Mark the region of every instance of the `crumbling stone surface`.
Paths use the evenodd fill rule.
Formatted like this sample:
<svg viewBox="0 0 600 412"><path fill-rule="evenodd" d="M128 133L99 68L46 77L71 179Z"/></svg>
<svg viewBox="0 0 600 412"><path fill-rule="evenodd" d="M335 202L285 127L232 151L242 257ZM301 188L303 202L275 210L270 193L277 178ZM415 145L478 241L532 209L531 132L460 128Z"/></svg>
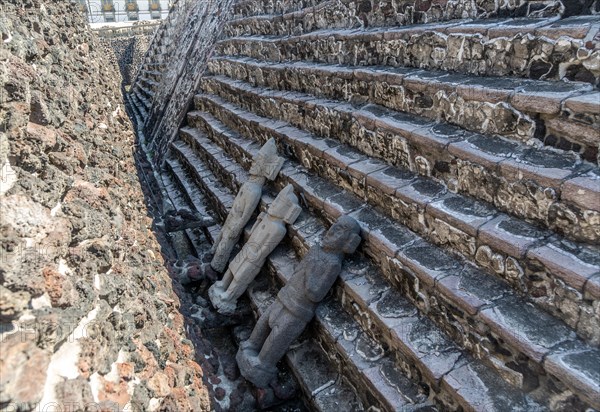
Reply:
<svg viewBox="0 0 600 412"><path fill-rule="evenodd" d="M0 198L0 320L2 328L0 359L0 406L25 411L60 405L65 410L98 410L103 409L164 410L171 401L182 410L209 410L210 403L192 343L186 337L183 317L151 225L134 162L135 137L123 107L118 68L112 64L76 6L68 2L10 0L3 2L0 22L3 44L1 51L0 134L1 193ZM172 364L178 364L181 379L173 379Z"/></svg>
<svg viewBox="0 0 600 412"><path fill-rule="evenodd" d="M538 146L543 144L577 152L586 160L596 162L599 143L596 130L600 125L600 119L597 113L598 92L593 92L591 85L579 83L555 83L517 78L479 77L441 72L429 72L416 68L373 68L347 67L300 62L271 64L247 58L218 57L210 60L208 66L211 73L246 81L254 85L283 90L295 90L316 95L355 103L368 101L394 110L411 113L437 121L444 121L478 133L497 135Z"/></svg>
<svg viewBox="0 0 600 412"><path fill-rule="evenodd" d="M378 28L367 30L322 30L301 35L275 38L263 37L235 37L222 40L217 44L216 51L225 55L238 55L279 62L290 60L305 60L317 62L358 66L373 66L414 67L470 73L482 76L516 76L537 79L566 79L598 84L600 51L596 49L598 30L594 25L596 18L592 16L577 16L555 22L547 20L516 22L510 19L489 23L484 20L466 21L388 28Z"/></svg>
<svg viewBox="0 0 600 412"><path fill-rule="evenodd" d="M109 56L114 53L114 58L111 59L119 68L124 85L130 85L136 77L141 66L144 56L152 37L152 33L146 33L122 37L110 38L100 37L100 42L106 50L104 55Z"/></svg>
<svg viewBox="0 0 600 412"><path fill-rule="evenodd" d="M437 0L418 0L413 2L392 0L381 2L367 0L359 1L343 0L345 1L330 0L321 2L312 7L306 7L297 11L290 11L284 14L264 13L269 15L257 15L238 18L229 22L223 32L228 36L259 35L296 35L322 29L343 28L364 28L382 26L409 25L464 18L517 17L543 17L559 15L567 16L571 13L558 1L531 2L527 1L509 1L500 3L487 0L477 2ZM238 12L241 7L236 4ZM254 2L256 6L261 2Z"/></svg>

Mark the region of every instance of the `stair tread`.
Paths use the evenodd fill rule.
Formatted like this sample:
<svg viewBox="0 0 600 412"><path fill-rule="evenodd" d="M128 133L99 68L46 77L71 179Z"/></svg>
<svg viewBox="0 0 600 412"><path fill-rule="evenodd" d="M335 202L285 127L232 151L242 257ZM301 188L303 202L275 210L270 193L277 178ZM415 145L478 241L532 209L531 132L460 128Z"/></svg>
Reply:
<svg viewBox="0 0 600 412"><path fill-rule="evenodd" d="M371 67L334 65L323 63L296 61L288 61L279 63L263 62L250 57L214 56L211 61L227 61L267 70L295 70L307 72L307 74L352 78L368 81L384 81L390 85L415 84L418 88L430 87L442 90L456 89L457 95L463 98L469 98L475 93L480 93L487 97L493 97L493 103L504 101L521 110L537 113L556 113L568 108L576 114L590 113L600 116L600 92L594 91L590 84L581 82L560 82L512 77L488 76L484 77L466 74L407 67Z"/></svg>
<svg viewBox="0 0 600 412"><path fill-rule="evenodd" d="M406 301L402 296L394 292L379 275L380 279L372 279L378 275L372 273L377 269L372 269L366 274L358 276L350 270L345 270L340 276L341 281L354 297L361 300L364 306L369 308L370 314L382 324L391 322L395 325L398 336L402 336L407 343L403 343L404 352L414 361L420 363L427 373L439 380L451 369L458 360L463 352L452 343L427 319L419 315L411 304ZM318 310L317 321L326 324L322 326L336 336L338 341L343 334L343 329L336 329L335 322L339 322L338 316L333 319L328 315L328 311L334 310L329 306ZM289 258L278 253L269 259L272 265L281 268L287 268L287 274L281 269L281 277L291 276ZM513 404L521 404L524 400L523 395L503 383L498 383L498 391L504 392ZM384 290L393 295L393 299L388 299L393 308L376 309L377 305L387 301L378 299ZM200 135L197 130L183 127L182 132L187 133L194 133L208 147L207 138ZM427 334L431 346L424 347L418 343L423 334ZM419 325L421 336L416 333L413 341L408 337L414 325ZM442 360L434 353L442 347L449 360ZM454 381L449 384L466 385L467 376L462 376L459 383ZM203 162L192 153L191 158L194 163ZM368 286L374 283L380 283L374 288L380 291L375 293L373 288ZM387 311L391 317L386 319L381 315ZM384 389L380 384L374 387L379 390ZM467 379L473 379L478 374L472 374ZM479 372L485 371L485 368L478 368ZM398 307L407 313L398 312ZM470 359L470 362L478 363L478 361Z"/></svg>
<svg viewBox="0 0 600 412"><path fill-rule="evenodd" d="M559 65L577 61L583 64L594 64L592 56L586 46L588 37L593 38L598 30L595 16L574 16L558 21L554 18L528 19L513 19L453 20L444 22L358 29L337 29L325 28L302 34L236 36L222 39L216 43L217 54L235 54L252 56L271 61L306 60L342 63L367 66L382 65L396 66L400 65L434 69L441 69L485 75L506 75L537 78L543 77L554 80L565 78L572 80L578 77L575 72L559 72ZM517 58L500 50L520 49L525 37L530 50L541 50L534 53L527 52ZM547 63L541 64L537 59L542 50L548 50ZM571 41L572 48L566 51L559 45L564 41ZM435 48L438 52L424 51L420 44ZM597 85L598 77L592 74L587 81ZM446 58L446 54L454 54L453 58Z"/></svg>
<svg viewBox="0 0 600 412"><path fill-rule="evenodd" d="M547 18L475 18L476 14L482 11L466 8L459 11L452 7L446 8L444 4L434 13L420 12L428 17L419 15L416 22L399 10L394 14L390 15L377 8L372 8L367 11L362 11L360 20L356 15L358 7L350 0L340 1L329 0L298 11L292 11L282 14L269 13L244 17L234 18L227 23L228 28L234 28L238 26L245 26L254 34L269 34L269 30L278 30L279 35L294 34L307 28L309 32L334 26L338 28L391 27L399 25L412 26L459 19L468 27L462 27L460 31L475 32L481 32L483 28L490 28L497 31L496 35L507 35L514 31L514 27L518 26L520 30L534 30L541 27L548 27L546 31L553 35L557 28L551 24L558 20L558 16ZM576 29L581 30L581 24L589 25L594 23L593 19L578 19ZM403 21L397 21L398 14L404 17ZM255 25L261 21L271 23L263 25ZM327 18L335 12L335 19ZM467 21L464 17L471 17Z"/></svg>
<svg viewBox="0 0 600 412"><path fill-rule="evenodd" d="M505 18L483 19L460 19L443 22L439 22L391 27L354 28L334 29L322 29L312 32L283 38L279 36L271 35L238 36L218 41L225 42L229 40L250 39L263 39L267 41L276 41L281 39L287 41L297 38L313 38L333 36L337 38L344 38L365 35L372 39L378 35L387 40L394 39L399 33L411 33L429 31L438 31L446 34L459 33L479 34L493 38L506 36L506 29L515 28L521 31L526 30L528 26L533 29L531 34L555 39L566 35L578 39L584 39L597 22L597 16L574 16L559 20L553 17L549 18Z"/></svg>
<svg viewBox="0 0 600 412"><path fill-rule="evenodd" d="M369 155L382 159L391 164L405 167L424 175L434 174L435 178L455 187L455 191L492 203L500 210L537 223L560 233L564 237L588 243L596 243L598 229L593 216L597 216L600 203L600 169L582 161L574 154L558 153L555 149L534 148L501 138L477 134L446 124L436 124L431 120L391 110L374 104L358 105L317 97L294 91L280 91L254 86L222 76L207 76L204 89L214 90L225 99L269 117L284 119L297 126L322 136L331 136ZM576 217L567 226L554 213L556 207ZM525 181L532 186L531 192L518 192L514 189ZM425 169L418 166L412 157L423 157L429 166ZM439 161L449 164L449 169L442 171L433 166ZM261 118L265 125L274 124L274 120ZM372 130L373 135L362 136L363 130ZM256 114L248 114L258 122ZM277 120L277 124L283 126L283 120ZM295 108L302 114L295 115Z"/></svg>
<svg viewBox="0 0 600 412"><path fill-rule="evenodd" d="M300 140L313 151L325 150L325 155L336 158L344 165L344 154L353 153L354 160L346 163L351 170L353 164L356 173L363 173L373 186L382 187L396 197L408 202L417 203L426 208L426 213L450 223L470 235L480 237L484 244L494 244L495 248L520 260L529 252L529 258L539 259L549 267L553 268L557 276L570 285L581 291L587 279L600 269L600 262L595 262L592 257L593 249L585 256L585 260L581 261L583 253L569 254L562 245L560 237L552 241L552 245L562 251L553 255L539 253L540 246L535 246L543 239L549 239L552 233L546 230L538 228L519 219L498 212L488 205L458 194L448 194L443 186L438 183L417 176L408 170L390 166L375 173L361 170L359 163L366 163L370 160L367 155L350 151L345 144L325 139L321 139L281 121L276 122L251 114L253 118L265 128L273 127L273 132L282 132L296 141ZM239 118L249 113L215 96L203 96L211 99L224 109L236 110ZM422 191L415 190L416 185L423 187ZM475 210L470 213L460 213L465 210ZM436 192L426 192L431 190L432 184ZM197 112L191 112L192 117Z"/></svg>
<svg viewBox="0 0 600 412"><path fill-rule="evenodd" d="M473 307L480 311L485 305L495 306L510 300L512 303L516 302L532 317L524 318L518 316L512 317L504 322L498 321L493 324L496 329L522 352L535 355L538 351L547 354L553 353L552 346L548 344L547 333L548 328L555 331L556 335L567 336L573 341L573 334L567 326L533 306L525 308L528 304L523 300L515 298L507 286L475 268L468 266L458 275L450 275L444 285L437 288L439 292L444 294L450 299L461 304L465 307ZM571 376L580 372L565 370L561 377L569 379L566 384L572 384ZM522 328L516 330L527 330L530 335L514 337L516 328ZM362 213L367 213L385 221L378 213L371 210L361 209ZM288 169L284 168L280 173L288 178L294 183L298 184L298 180L285 175ZM535 319L543 319L548 322L542 325L535 323ZM242 138L230 136L229 141L235 143L235 139L239 140ZM364 229L364 219L356 215ZM590 363L594 363L594 355L587 353L590 357ZM374 237L382 237L378 232L372 231ZM323 181L322 185L327 187L327 182ZM311 190L306 187L305 194ZM461 263L457 263L457 267L462 267ZM299 169L291 166L290 170ZM480 317L480 312L474 316ZM559 337L558 342L563 342ZM391 226L392 232L395 226ZM465 286L471 289L465 290ZM315 181L320 180L315 177ZM420 271L422 276L424 271ZM439 279L436 283L440 283Z"/></svg>

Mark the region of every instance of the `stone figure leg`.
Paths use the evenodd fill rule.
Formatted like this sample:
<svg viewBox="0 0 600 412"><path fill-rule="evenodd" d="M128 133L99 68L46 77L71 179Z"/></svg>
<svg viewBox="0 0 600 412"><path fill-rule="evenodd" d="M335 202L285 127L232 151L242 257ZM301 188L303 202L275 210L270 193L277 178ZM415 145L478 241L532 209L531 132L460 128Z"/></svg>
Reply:
<svg viewBox="0 0 600 412"><path fill-rule="evenodd" d="M228 288L234 278L234 277L230 269L227 269L227 270L222 280L215 282L215 285L218 285L218 288L224 291Z"/></svg>
<svg viewBox="0 0 600 412"><path fill-rule="evenodd" d="M255 278L255 276L247 276L238 274L237 276L232 276L233 279L228 283L224 281L223 283L225 291L222 296L222 299L231 302L236 302L243 293L247 290L249 286ZM254 272L258 272L261 268L257 268Z"/></svg>
<svg viewBox="0 0 600 412"><path fill-rule="evenodd" d="M271 331L265 340L258 356L260 363L266 366L275 366L280 359L284 356L292 342L300 336L308 323L299 319L283 308L279 313L273 312L269 318L271 327ZM274 314L278 316L271 316Z"/></svg>
<svg viewBox="0 0 600 412"><path fill-rule="evenodd" d="M211 262L212 268L218 272L222 273L226 268L228 263L229 257L238 240L241 233L242 228L238 230L232 230L227 233L225 233L221 236L221 240L216 248L214 256Z"/></svg>
<svg viewBox="0 0 600 412"><path fill-rule="evenodd" d="M271 311L274 305L278 304L282 305L276 300L258 320L250 336L246 341L241 344L241 348L244 350L249 350L258 353L263 345L271 330L269 323L269 319Z"/></svg>

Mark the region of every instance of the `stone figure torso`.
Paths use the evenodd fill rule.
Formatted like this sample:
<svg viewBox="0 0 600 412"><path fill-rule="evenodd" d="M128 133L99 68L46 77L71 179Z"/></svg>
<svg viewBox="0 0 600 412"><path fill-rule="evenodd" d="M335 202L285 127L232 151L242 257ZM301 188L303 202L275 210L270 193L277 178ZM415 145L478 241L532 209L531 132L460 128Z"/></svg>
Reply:
<svg viewBox="0 0 600 412"><path fill-rule="evenodd" d="M285 224L294 222L302 210L298 204L298 199L294 194L292 185L288 185L281 191L271 204L266 212L261 213L251 230L250 238L231 262L222 280L215 283L209 290L210 300L221 314L230 314L235 311L238 299L244 292L257 275L264 264L268 256L283 239L287 230Z"/></svg>
<svg viewBox="0 0 600 412"><path fill-rule="evenodd" d="M264 264L268 255L277 244L279 244L286 234L286 228L284 222L279 219L275 219L264 213L259 216L259 220L252 231L251 236L242 249L231 262L229 267L234 277L243 275L245 271L252 270L256 268L260 269Z"/></svg>
<svg viewBox="0 0 600 412"><path fill-rule="evenodd" d="M329 290L335 281L341 269L341 254L337 253L326 253L319 244L310 249L303 261L309 263L299 268L294 274L286 285L282 288L278 294L278 299L282 304L286 308L297 317L307 322L311 319L318 304Z"/></svg>

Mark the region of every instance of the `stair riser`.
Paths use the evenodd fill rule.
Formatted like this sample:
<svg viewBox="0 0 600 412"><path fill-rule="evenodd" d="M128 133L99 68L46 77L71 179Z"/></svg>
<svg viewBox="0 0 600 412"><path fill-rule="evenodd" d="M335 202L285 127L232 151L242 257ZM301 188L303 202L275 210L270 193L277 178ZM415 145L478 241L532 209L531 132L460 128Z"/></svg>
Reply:
<svg viewBox="0 0 600 412"><path fill-rule="evenodd" d="M597 324L590 315L598 304L598 298L584 299L583 292L584 283L574 283L570 286L561 281L549 266L534 258L524 258L527 247L533 247L535 242L529 240L529 245L512 251L513 256L499 249L496 242L490 239L487 231L482 232L479 237L469 234L454 225L452 221L440 219L434 208L403 200L376 187L365 183L368 178L364 175L354 176L343 169L302 146L297 145L283 134L266 126L244 121L239 117L206 101L201 101L202 108L212 113L231 128L260 141L266 137L274 137L288 153L310 170L367 200L373 205L392 211L389 215L436 244L443 246L448 246L506 280L516 289L526 294L533 290L537 291L533 301L579 331L584 338L594 341L598 341L598 333L590 331L590 326ZM543 234L535 233L536 240L543 239ZM196 124L192 118L191 125L204 127ZM585 320L579 324L582 314Z"/></svg>
<svg viewBox="0 0 600 412"><path fill-rule="evenodd" d="M233 18L240 18L264 14L281 14L296 11L315 6L322 2L324 0L291 0L269 1L264 0L262 1L246 0L238 2L234 6L234 14Z"/></svg>
<svg viewBox="0 0 600 412"><path fill-rule="evenodd" d="M419 1L411 3L404 1L397 12L389 3L376 4L373 9L370 4L366 9L364 3L349 1L328 0L323 2L314 8L305 9L301 11L282 15L273 16L269 19L257 17L230 22L225 26L224 33L226 37L231 37L253 35L275 35L280 36L305 34L314 31L324 29L389 26L395 26L435 22L456 19L476 17L478 12L473 2L454 2L442 4L435 4Z"/></svg>
<svg viewBox="0 0 600 412"><path fill-rule="evenodd" d="M568 191L569 197L561 198L561 185L570 178L572 171L540 168L528 168L507 157L511 150L522 150L514 145L508 147L508 152L501 157L492 155L492 160L484 153L473 153L473 148L463 141L468 135L442 135L436 132L434 137L429 137L434 129L425 130L426 122L420 130L411 124L399 129L392 123L374 121L345 108L341 109L333 105L325 107L299 99L255 94L250 90L230 86L207 77L203 82L204 90L218 95L261 116L278 118L317 135L337 139L367 154L384 160L393 165L406 168L423 176L432 176L445 182L452 190L464 193L493 204L499 209L522 218L531 219L574 240L593 242L600 240L600 212L581 208L575 191ZM535 174L528 173L528 169L533 169Z"/></svg>
<svg viewBox="0 0 600 412"><path fill-rule="evenodd" d="M321 34L317 33L303 36L272 40L246 38L226 39L216 44L216 52L225 55L242 56L277 62L298 60L358 66L370 66L374 65L416 67L490 76L512 76L553 80L565 79L583 81L597 85L600 74L597 62L600 57L600 51L593 52L585 47L584 40L577 38L556 40L542 35L533 36L520 33L513 35L489 38L486 34L487 28L481 33L448 33L448 29L426 31L417 29L385 33L360 32L337 36L332 33Z"/></svg>
<svg viewBox="0 0 600 412"><path fill-rule="evenodd" d="M490 329L488 324L467 306L457 306L457 301L451 301L440 295L440 290L432 279L430 274L416 273L409 269L410 260L401 261L385 254L380 244L373 244L370 237L362 246L363 250L373 257L390 281L417 306L424 309L429 317L455 341L475 355L489 362L491 366L502 372L504 378L518 386L524 381L528 382L536 376L545 375L543 368L539 362L529 357L515 347L515 341L519 341L521 331L505 330L501 336ZM559 392L566 388L552 377L547 376L548 380L537 383L543 385L542 392L559 387ZM277 186L282 187L290 182L297 187L299 183L294 180L293 176L287 176L283 170L277 180ZM299 190L305 194L305 198L315 210L323 209L321 205L314 203L312 198L299 185ZM520 372L516 372L505 364L517 365ZM224 149L234 145L230 142ZM208 127L209 138L212 132ZM502 352L497 352L498 348L502 348ZM329 215L329 220L335 219ZM483 285L484 290L489 285Z"/></svg>
<svg viewBox="0 0 600 412"><path fill-rule="evenodd" d="M317 66L303 69L289 66L285 68L247 64L217 58L208 63L211 72L247 82L255 86L267 87L278 90L293 90L339 100L375 103L391 109L423 116L436 121L445 121L478 133L499 135L523 142L540 140L581 154L586 160L597 162L597 149L600 142L597 131L600 126L600 113L573 113L561 104L561 100L524 94L514 96L512 90L501 91L489 90L484 87L465 85L467 78L459 80L455 84L441 83L425 78L419 80L417 69L402 76L387 76L364 70L352 73L350 68L341 72L321 69ZM563 140L553 138L559 135ZM555 125L554 129L545 125ZM512 105L516 100L518 107ZM555 131L560 127L561 133ZM582 121L574 120L575 116Z"/></svg>
<svg viewBox="0 0 600 412"><path fill-rule="evenodd" d="M344 1L344 5L351 9L356 16L366 14L370 25L382 20L392 23L402 21L404 16L411 17L416 22L425 22L424 15L430 15L443 14L442 10L452 9L443 1L437 1L433 5L428 1L407 3L400 0L391 0L384 2L363 2L358 5L354 5L348 1ZM472 10L479 19L498 15L520 17L528 16L534 13L537 17L557 15L559 11L555 2L551 1L534 2L527 0L510 0L499 4L493 1L478 1L476 10L469 2L462 1L453 3L454 8L465 12L461 15L456 11L457 18L466 17L468 11ZM269 14L282 14L297 11L315 6L322 6L330 2L322 0L289 0L272 2L260 1L244 1L237 3L234 7L234 18L241 18Z"/></svg>

